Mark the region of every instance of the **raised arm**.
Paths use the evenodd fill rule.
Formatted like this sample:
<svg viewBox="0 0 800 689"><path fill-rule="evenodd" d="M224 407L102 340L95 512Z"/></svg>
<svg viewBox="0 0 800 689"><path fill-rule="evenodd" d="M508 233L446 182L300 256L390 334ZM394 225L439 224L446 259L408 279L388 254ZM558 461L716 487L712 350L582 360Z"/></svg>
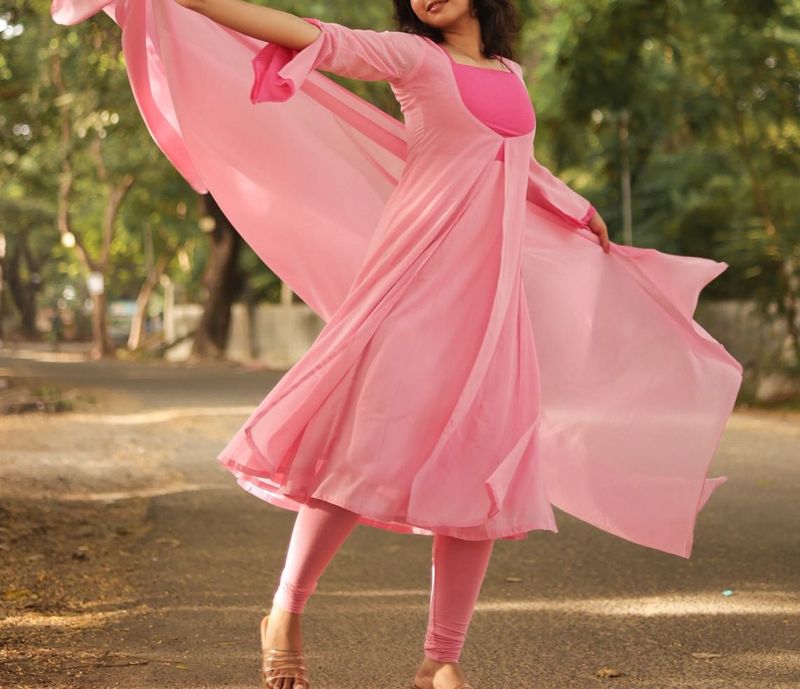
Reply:
<svg viewBox="0 0 800 689"><path fill-rule="evenodd" d="M530 160L527 191L526 197L529 202L552 212L564 219L574 228L580 228L585 227L598 236L598 241L605 253L609 253L611 246L608 233L608 229L603 219L590 202L571 188L531 156Z"/></svg>
<svg viewBox="0 0 800 689"><path fill-rule="evenodd" d="M590 219L595 213L595 209L588 200L576 192L531 155L529 166L528 184L526 196L528 200L537 205L555 213L577 227L587 226Z"/></svg>
<svg viewBox="0 0 800 689"><path fill-rule="evenodd" d="M383 30L355 29L333 22L323 22L316 18L300 17L284 11L258 6L244 0L175 0L182 4L236 31L268 42L253 61L256 77L252 96L254 102L269 100L284 100L291 96L310 71L317 68L350 78L368 81L386 81L399 84L413 74L424 54L424 39L407 32Z"/></svg>
<svg viewBox="0 0 800 689"><path fill-rule="evenodd" d="M295 49L301 49L312 43L320 33L320 29L294 14L272 8L257 5L246 0L175 0L181 5L206 16L218 23L255 38Z"/></svg>

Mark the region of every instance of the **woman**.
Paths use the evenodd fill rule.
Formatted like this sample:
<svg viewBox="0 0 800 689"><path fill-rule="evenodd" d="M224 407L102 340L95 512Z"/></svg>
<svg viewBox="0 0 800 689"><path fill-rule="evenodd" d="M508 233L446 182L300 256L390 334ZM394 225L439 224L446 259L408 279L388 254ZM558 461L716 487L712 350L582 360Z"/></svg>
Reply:
<svg viewBox="0 0 800 689"><path fill-rule="evenodd" d="M265 680L277 689L305 686L300 623L302 610L323 571L362 514L387 521L410 520L400 500L373 501L369 510L367 497L338 485L357 475L367 491L386 484L397 486L399 470L411 473L406 464L422 454L422 443L403 443L405 450L387 458L381 450L386 424L404 425L399 434L416 434L415 423L451 408L456 398L444 399L437 379L449 375L435 371L442 359L432 358L428 393L402 387L408 401L401 415L390 416L387 409L401 410L390 401L400 387L402 352L413 345L415 310L440 319L441 313L426 303L431 293L422 286L405 290L392 314L386 315L361 358L350 383L336 388L351 397L326 404L330 414L317 410L310 422L325 436L330 428L345 428L347 435L336 447L327 444L328 464L323 481L319 469L303 485L284 483L282 489L301 502L289 546L287 560L268 616L261 622ZM511 1L474 4L467 0L398 0L395 5L399 19L418 34L335 31L326 61L317 64L326 70L356 78L385 78L393 85L401 103L414 95L415 83L413 79L423 34L444 37L439 44L480 106L481 88L497 87L497 99L485 103L493 108L485 116L511 129L507 135L524 137L532 129L532 108L524 86L506 58L514 16ZM463 540L438 531L433 538L433 575L429 620L424 646L425 656L413 680L416 689L464 689L469 686L458 662L467 629L492 549L493 539ZM440 304L439 309L466 308L494 295L490 285L478 272L497 280L491 261L502 219L490 213L483 223L457 224L449 232L463 234L458 244L423 268L431 277L419 279L435 288L436 272L460 265L462 289L453 305ZM181 4L239 32L292 49L303 50L321 39L321 28L291 14L239 0L177 0ZM256 471L264 463L234 445L222 454L225 464L245 479L268 478L280 483L278 476ZM609 248L605 222L589 207L584 216L607 252ZM309 442L305 456L293 450L270 455L271 460L290 456L295 468L321 446ZM380 417L378 421L345 420L340 412L343 405ZM473 343L460 335L454 340L442 338L442 346L466 349ZM379 347L374 338L393 338L405 328L411 338ZM473 359L464 357L465 370L450 374L455 392ZM473 267L456 258L458 248L474 251ZM336 503L353 506L353 511L307 495L330 495ZM514 429L498 415L493 430ZM501 162L491 165L499 190ZM477 10L480 6L487 21L483 33ZM441 428L444 417L426 434L432 437ZM506 383L508 401L519 397ZM471 229L480 230L486 237L466 236ZM364 462L376 464L376 470L366 470ZM263 436L259 448L271 441ZM476 344L483 336L476 330ZM308 438L308 424L302 436ZM516 336L508 330L509 341Z"/></svg>
<svg viewBox="0 0 800 689"><path fill-rule="evenodd" d="M706 472L741 383L741 366L691 318L699 292L727 264L612 244L595 208L531 157L536 117L509 44L516 20L509 0L395 0L399 31L356 30L234 0L132 1L54 2L56 21L78 22L101 6L123 27L126 61L137 101L156 141L198 191L210 190L234 225L256 251L327 323L309 351L275 386L218 457L244 488L270 503L298 512L271 612L262 620L263 678L269 689L307 689L300 622L305 605L323 571L357 522L404 533L432 535L433 578L423 659L412 681L417 689L467 689L458 660L495 539L520 540L533 529L557 531L552 505L630 541L688 557L696 515L724 477L706 480ZM402 124L317 73L318 69L357 79L388 81L405 117ZM252 56L251 108L244 107L239 73L243 55Z"/></svg>

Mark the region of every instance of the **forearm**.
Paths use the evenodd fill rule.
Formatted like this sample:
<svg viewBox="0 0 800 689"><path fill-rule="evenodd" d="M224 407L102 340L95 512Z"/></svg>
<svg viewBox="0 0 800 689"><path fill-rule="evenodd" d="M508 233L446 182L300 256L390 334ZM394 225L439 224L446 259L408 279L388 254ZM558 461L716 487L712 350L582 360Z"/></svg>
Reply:
<svg viewBox="0 0 800 689"><path fill-rule="evenodd" d="M577 226L583 226L588 223L594 213L593 208L589 200L580 195L547 168L531 156L529 167L527 195L528 200L565 218Z"/></svg>
<svg viewBox="0 0 800 689"><path fill-rule="evenodd" d="M177 0L181 5L206 16L216 22L249 36L272 43L295 49L302 49L315 40L320 33L320 29L298 16L288 12L258 5L246 0Z"/></svg>

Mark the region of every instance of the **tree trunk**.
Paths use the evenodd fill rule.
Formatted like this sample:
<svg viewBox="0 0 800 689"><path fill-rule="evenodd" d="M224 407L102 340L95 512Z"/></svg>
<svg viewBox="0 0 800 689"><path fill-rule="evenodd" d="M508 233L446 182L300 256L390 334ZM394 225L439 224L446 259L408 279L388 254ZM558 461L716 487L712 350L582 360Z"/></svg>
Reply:
<svg viewBox="0 0 800 689"><path fill-rule="evenodd" d="M93 310L92 315L92 329L93 333L92 358L97 359L113 354L114 348L109 335L107 325L107 294L105 291L100 294L92 295Z"/></svg>
<svg viewBox="0 0 800 689"><path fill-rule="evenodd" d="M56 225L62 237L69 237L72 245L87 274L92 272L101 273L105 285L111 269L111 245L114 237L116 220L122 203L136 179L130 174L125 174L117 181L112 180L103 157L103 141L99 138L92 138L88 147L89 156L94 160L97 177L106 194L101 224L102 240L98 251L95 256L90 255L81 234L71 222L73 180L73 169L71 157L75 148L74 134L70 108L61 107L61 168L59 179ZM100 295L93 295L94 312L92 316L93 334L92 357L99 358L115 352L107 329L107 296L105 291ZM63 82L60 55L56 52L51 55L51 79L60 97L69 99L70 93Z"/></svg>
<svg viewBox="0 0 800 689"><path fill-rule="evenodd" d="M25 253L16 248L9 252L6 262L6 272L5 279L15 305L20 315L21 323L21 334L25 339L38 340L40 335L36 328L36 297L41 285L29 279L27 281L22 277L21 264ZM38 267L28 265L29 273L35 273Z"/></svg>
<svg viewBox="0 0 800 689"><path fill-rule="evenodd" d="M242 240L210 194L206 194L203 199L208 213L215 221L214 229L209 233L211 248L203 279L208 294L201 319L194 337L193 355L200 356L223 357L226 347L231 315L231 305L241 291L243 284L243 276L238 267L238 258Z"/></svg>
<svg viewBox="0 0 800 689"><path fill-rule="evenodd" d="M622 110L619 121L618 134L621 154L621 182L623 226L623 242L629 246L633 244L632 231L632 204L631 179L629 128L629 112L626 108Z"/></svg>
<svg viewBox="0 0 800 689"><path fill-rule="evenodd" d="M158 260L148 274L139 291L136 304L136 312L132 320L127 346L130 350L134 350L138 349L141 343L147 311L147 307L153 292L161 277L169 261L170 256L165 253Z"/></svg>

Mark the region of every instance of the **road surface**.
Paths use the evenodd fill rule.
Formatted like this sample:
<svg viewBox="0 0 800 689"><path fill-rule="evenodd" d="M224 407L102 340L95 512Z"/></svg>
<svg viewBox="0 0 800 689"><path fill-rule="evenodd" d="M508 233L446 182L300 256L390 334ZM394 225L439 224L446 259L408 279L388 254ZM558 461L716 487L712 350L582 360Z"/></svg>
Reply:
<svg viewBox="0 0 800 689"><path fill-rule="evenodd" d="M13 383L79 389L82 401L73 413L0 416L0 687L258 688L258 621L268 607L279 574L295 513L268 505L243 492L214 457L281 374L222 365L187 366L112 362L47 361L0 356L0 375L13 376ZM497 541L461 660L470 680L478 689L587 689L605 686L628 689L800 689L800 422L797 415L737 411L729 422L710 473L729 477L699 516L692 559L687 560L623 541L557 510L559 533L532 532L526 542ZM406 688L422 653L429 592L430 539L358 525L327 570L306 609L304 631L313 689Z"/></svg>

